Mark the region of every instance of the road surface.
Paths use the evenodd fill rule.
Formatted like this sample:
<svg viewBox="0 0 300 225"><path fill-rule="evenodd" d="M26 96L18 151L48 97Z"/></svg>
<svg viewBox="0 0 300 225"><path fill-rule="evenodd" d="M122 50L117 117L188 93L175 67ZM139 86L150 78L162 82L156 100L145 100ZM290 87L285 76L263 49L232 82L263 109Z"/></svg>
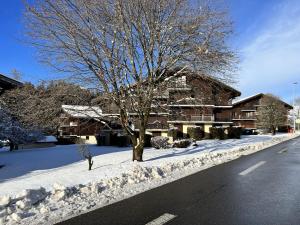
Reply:
<svg viewBox="0 0 300 225"><path fill-rule="evenodd" d="M300 138L296 138L251 155L242 157L236 160L216 166L179 180L116 203L59 223L59 225L158 225L164 224L177 225L191 225L195 224L214 225L300 225Z"/></svg>

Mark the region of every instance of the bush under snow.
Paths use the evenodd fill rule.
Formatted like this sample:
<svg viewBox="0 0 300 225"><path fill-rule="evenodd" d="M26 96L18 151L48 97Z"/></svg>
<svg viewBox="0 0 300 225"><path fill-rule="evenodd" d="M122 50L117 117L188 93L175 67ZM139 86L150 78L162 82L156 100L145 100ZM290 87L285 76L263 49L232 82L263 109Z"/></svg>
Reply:
<svg viewBox="0 0 300 225"><path fill-rule="evenodd" d="M152 137L151 140L151 146L157 149L165 149L169 147L169 142L168 144L169 139L168 137L156 136L157 137Z"/></svg>
<svg viewBox="0 0 300 225"><path fill-rule="evenodd" d="M190 146L192 142L190 139L180 139L182 140L177 140L173 142L172 147L177 148L186 148Z"/></svg>

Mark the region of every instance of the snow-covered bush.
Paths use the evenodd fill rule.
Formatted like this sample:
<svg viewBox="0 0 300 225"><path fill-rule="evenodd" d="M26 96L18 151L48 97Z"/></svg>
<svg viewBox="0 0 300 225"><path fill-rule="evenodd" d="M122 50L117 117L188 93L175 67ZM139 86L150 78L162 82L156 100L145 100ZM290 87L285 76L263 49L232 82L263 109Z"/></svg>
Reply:
<svg viewBox="0 0 300 225"><path fill-rule="evenodd" d="M16 149L17 149L19 144L30 143L38 140L42 138L43 138L43 136L41 132L37 130L32 129L28 129L22 125L19 121L15 119L5 107L1 104L0 105L0 140L9 140L9 142L11 150Z"/></svg>
<svg viewBox="0 0 300 225"><path fill-rule="evenodd" d="M173 143L172 147L177 148L186 148L191 145L192 141L189 139L183 139L181 140L177 140Z"/></svg>
<svg viewBox="0 0 300 225"><path fill-rule="evenodd" d="M168 142L169 138L167 137L158 136L151 138L151 146L157 149L165 149L169 147L169 143Z"/></svg>
<svg viewBox="0 0 300 225"><path fill-rule="evenodd" d="M173 127L169 129L168 132L168 136L173 138L173 140L176 140L178 138L179 134L179 129L177 127Z"/></svg>

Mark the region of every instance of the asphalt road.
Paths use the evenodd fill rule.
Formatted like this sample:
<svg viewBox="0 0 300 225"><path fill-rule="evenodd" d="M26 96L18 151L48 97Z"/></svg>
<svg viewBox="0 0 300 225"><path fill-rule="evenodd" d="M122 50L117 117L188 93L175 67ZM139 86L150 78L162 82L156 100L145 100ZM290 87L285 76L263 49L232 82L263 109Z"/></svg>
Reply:
<svg viewBox="0 0 300 225"><path fill-rule="evenodd" d="M122 201L79 216L63 222L59 225L146 225L170 224L175 225L191 225L195 224L204 225L218 224L233 225L300 225L300 137L280 144L249 156L245 156L233 161L213 167L195 174Z"/></svg>

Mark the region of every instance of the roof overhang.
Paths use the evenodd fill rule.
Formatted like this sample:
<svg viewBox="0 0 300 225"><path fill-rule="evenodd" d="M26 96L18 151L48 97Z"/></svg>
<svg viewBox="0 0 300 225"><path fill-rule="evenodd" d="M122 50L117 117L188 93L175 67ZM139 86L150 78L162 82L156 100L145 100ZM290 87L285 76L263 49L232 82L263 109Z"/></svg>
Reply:
<svg viewBox="0 0 300 225"><path fill-rule="evenodd" d="M0 89L5 90L14 89L12 88L22 87L23 85L23 83L8 77L1 74L0 75Z"/></svg>

